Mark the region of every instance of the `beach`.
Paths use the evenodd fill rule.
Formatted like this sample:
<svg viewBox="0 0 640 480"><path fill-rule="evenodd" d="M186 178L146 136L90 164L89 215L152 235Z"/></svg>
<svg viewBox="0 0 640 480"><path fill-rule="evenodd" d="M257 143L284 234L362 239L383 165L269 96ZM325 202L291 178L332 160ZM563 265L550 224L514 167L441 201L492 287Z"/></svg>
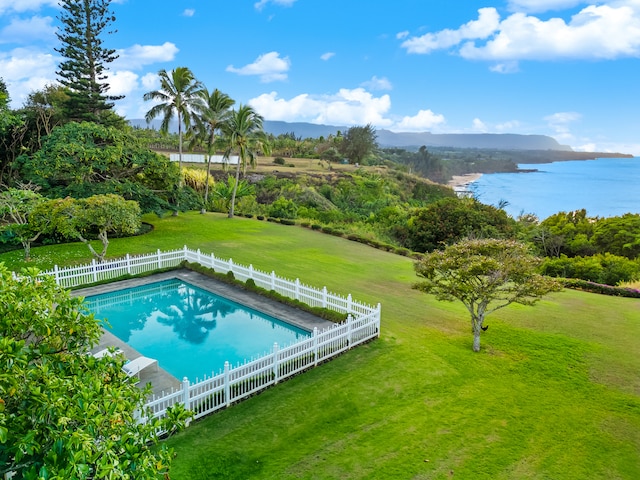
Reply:
<svg viewBox="0 0 640 480"><path fill-rule="evenodd" d="M447 183L458 195L467 196L472 195L468 187L472 183L478 180L482 177L482 173L470 173L468 174L460 175L456 175L452 176L451 180Z"/></svg>

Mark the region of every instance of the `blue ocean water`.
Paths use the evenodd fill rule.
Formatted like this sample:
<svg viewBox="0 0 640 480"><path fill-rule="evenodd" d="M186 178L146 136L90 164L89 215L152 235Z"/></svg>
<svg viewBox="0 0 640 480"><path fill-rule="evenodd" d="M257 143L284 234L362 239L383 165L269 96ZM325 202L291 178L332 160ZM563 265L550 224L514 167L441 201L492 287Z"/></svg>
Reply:
<svg viewBox="0 0 640 480"><path fill-rule="evenodd" d="M515 218L522 213L533 213L541 220L561 211L566 212L585 208L590 217L607 217L618 216L628 213L640 213L640 157L632 158L607 158L592 160L557 162L546 164L520 164L519 169L537 169L537 172L484 174L479 180L470 185L469 189L480 202L496 206L501 202L509 202L504 211Z"/></svg>

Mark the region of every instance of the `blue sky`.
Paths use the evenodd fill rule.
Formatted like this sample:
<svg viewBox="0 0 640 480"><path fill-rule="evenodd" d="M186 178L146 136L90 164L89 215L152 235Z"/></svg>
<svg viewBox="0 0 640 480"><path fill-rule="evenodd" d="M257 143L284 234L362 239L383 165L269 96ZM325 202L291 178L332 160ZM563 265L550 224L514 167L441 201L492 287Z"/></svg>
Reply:
<svg viewBox="0 0 640 480"><path fill-rule="evenodd" d="M157 71L186 65L210 89L218 88L242 104L250 104L268 120L298 121L343 126L371 124L394 131L429 131L433 133L512 133L549 135L577 150L616 151L640 155L640 0L591 1L569 0L405 0L366 2L326 0L144 0L112 0L117 32L104 38L107 45L118 50L120 58L109 66L112 93L127 95L117 105L118 112L128 118L142 118L151 105L142 100L143 93L158 88ZM57 0L0 0L0 75L8 85L13 107L19 107L30 92L56 80L55 70L60 59L56 53Z"/></svg>

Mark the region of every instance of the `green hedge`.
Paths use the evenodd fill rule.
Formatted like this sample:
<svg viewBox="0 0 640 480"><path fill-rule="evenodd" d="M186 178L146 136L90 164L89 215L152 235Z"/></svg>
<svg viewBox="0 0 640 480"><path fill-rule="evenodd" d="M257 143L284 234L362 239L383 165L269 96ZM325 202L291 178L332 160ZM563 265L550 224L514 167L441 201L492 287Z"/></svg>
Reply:
<svg viewBox="0 0 640 480"><path fill-rule="evenodd" d="M303 302L284 296L272 290L267 290L256 285L252 279L249 279L245 282L235 279L233 272L230 271L225 274L220 273L211 268L205 267L197 263L191 263L184 260L181 264L182 267L199 273L215 279L261 295L265 297L304 311L326 320L336 323L340 323L346 320L348 315L320 307L312 307Z"/></svg>
<svg viewBox="0 0 640 480"><path fill-rule="evenodd" d="M618 287L577 279L560 279L560 280L566 288L570 288L580 290L607 295L634 298L640 298L640 290L623 287Z"/></svg>

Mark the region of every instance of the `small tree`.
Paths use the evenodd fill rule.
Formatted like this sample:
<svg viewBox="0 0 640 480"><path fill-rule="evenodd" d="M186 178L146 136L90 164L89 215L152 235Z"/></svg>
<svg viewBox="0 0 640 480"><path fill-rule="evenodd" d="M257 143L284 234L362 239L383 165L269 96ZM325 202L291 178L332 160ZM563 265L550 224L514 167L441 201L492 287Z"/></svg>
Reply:
<svg viewBox="0 0 640 480"><path fill-rule="evenodd" d="M54 202L52 208L54 228L67 238L76 238L86 244L95 258L102 262L105 258L109 242L108 233L120 234L135 234L140 228L141 223L140 216L140 208L137 202L124 200L121 196L113 194L105 195L95 195L89 198L76 200L69 197ZM96 235L102 244L102 249L99 254L90 243L90 235Z"/></svg>
<svg viewBox="0 0 640 480"><path fill-rule="evenodd" d="M415 263L416 274L426 280L416 284L414 288L435 295L438 300L451 301L460 300L469 311L474 338L473 351L478 352L480 348L480 337L486 315L512 303L532 305L546 293L562 290L561 284L535 272L540 260L530 254L526 245L512 240L482 239L484 240L466 240L452 245L441 251L435 251Z"/></svg>
<svg viewBox="0 0 640 480"><path fill-rule="evenodd" d="M29 262L31 246L49 227L50 219L47 206L47 199L35 191L28 189L19 189L11 188L0 193L0 220L4 223L0 227L0 232L21 242L24 250L24 260Z"/></svg>
<svg viewBox="0 0 640 480"><path fill-rule="evenodd" d="M361 163L363 159L377 148L375 128L370 124L363 127L361 126L351 127L345 134L340 144L340 151L352 164L357 163Z"/></svg>
<svg viewBox="0 0 640 480"><path fill-rule="evenodd" d="M188 415L183 408L172 409L170 415L176 423L154 421L144 407L150 388L142 390L135 386L121 369L125 359L121 357L108 357L97 359L87 353L97 342L102 332L99 323L85 311L81 298L73 297L50 276L39 276L36 270L26 270L15 277L0 263L0 406L0 477L22 479L79 479L118 478L157 479L161 475L167 475L172 455L165 445L158 446L158 432L164 430L171 433L182 426Z"/></svg>

